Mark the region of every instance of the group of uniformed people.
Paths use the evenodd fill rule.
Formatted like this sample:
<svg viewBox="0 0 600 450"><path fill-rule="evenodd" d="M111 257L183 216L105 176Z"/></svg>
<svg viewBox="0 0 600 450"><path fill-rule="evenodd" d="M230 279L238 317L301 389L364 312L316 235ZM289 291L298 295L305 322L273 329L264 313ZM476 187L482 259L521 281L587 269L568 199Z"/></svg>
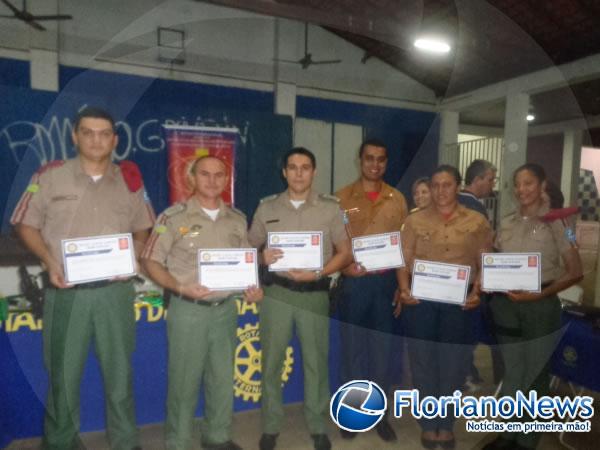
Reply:
<svg viewBox="0 0 600 450"><path fill-rule="evenodd" d="M76 159L49 163L36 173L13 213L12 221L26 246L39 257L50 276L44 304L44 358L50 381L46 410L43 445L45 449L79 449L79 387L84 364L92 339L100 362L106 392L107 431L111 449L140 449L134 413L130 359L134 348L135 328L132 303L134 292L131 279L116 279L71 286L65 283L59 245L61 239L122 233L133 233L139 262L153 280L171 294L167 327L169 357L166 439L167 449L186 449L191 445L193 418L200 386L204 382L206 403L201 446L210 449L240 449L232 440L234 354L237 319L235 292L212 291L197 282L197 250L203 248L258 248L262 265L271 265L282 257L283 251L266 246L268 232L322 231L323 267L320 271L293 270L267 273L260 286L251 286L243 292L244 301L259 302L262 355L262 434L259 444L261 450L275 449L284 418L281 378L286 348L295 329L302 349L305 419L316 450L332 448L327 432L329 397L329 302L330 276L341 271L341 379L372 379L388 392L391 385L390 365L394 358L394 317L401 316L408 344L413 383L424 395L449 395L461 386L466 375L464 353L472 350L470 310L480 303L479 265L481 252L493 250L493 235L488 221L482 215L457 203L461 175L452 166L441 166L430 176L431 205L409 215L404 195L383 181L387 163L387 149L380 140L366 140L359 149L360 179L331 196L318 194L312 188L317 166L314 155L307 148L293 148L283 156L282 172L288 189L261 201L248 231L245 215L220 200L229 177L225 162L211 155L196 159L189 169L192 197L165 210L156 221L136 165L111 163L111 154L117 143L113 118L102 109L86 108L76 116L72 138L79 151ZM491 302L500 343L524 343L503 352L506 368L504 389L508 395L518 389L547 388L547 364L554 339L536 339L550 335L558 326L556 293L577 281L582 272L579 257L560 222L545 223L539 218L548 210L542 198L545 177L536 165L526 165L515 172L515 191L520 209L503 221L494 244L501 251L541 251L544 282L541 294L517 292L494 296ZM464 307L413 299L410 294L412 261L419 259L471 266L470 290ZM400 230L405 268L369 272L353 261L350 239L354 237ZM420 421L423 447L454 448L453 417ZM536 435L503 435L488 448L536 448ZM398 439L386 419L376 425L376 432L385 442ZM353 439L356 434L342 430L343 439Z"/></svg>

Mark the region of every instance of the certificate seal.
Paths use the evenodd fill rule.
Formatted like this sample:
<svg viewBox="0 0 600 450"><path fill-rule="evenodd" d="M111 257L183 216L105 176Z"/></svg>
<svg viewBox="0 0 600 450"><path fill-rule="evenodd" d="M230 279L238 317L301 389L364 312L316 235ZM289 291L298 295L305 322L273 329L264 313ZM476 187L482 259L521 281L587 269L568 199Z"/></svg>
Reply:
<svg viewBox="0 0 600 450"><path fill-rule="evenodd" d="M272 244L278 244L280 240L278 236L272 236L271 241Z"/></svg>
<svg viewBox="0 0 600 450"><path fill-rule="evenodd" d="M355 244L355 245L357 248L361 248L363 244L362 241L358 240L357 240Z"/></svg>
<svg viewBox="0 0 600 450"><path fill-rule="evenodd" d="M68 253L72 253L76 252L78 248L76 244L74 243L69 243L66 248L66 249Z"/></svg>
<svg viewBox="0 0 600 450"><path fill-rule="evenodd" d="M209 253L204 253L202 257L203 261L210 261L211 259L211 254Z"/></svg>
<svg viewBox="0 0 600 450"><path fill-rule="evenodd" d="M495 261L494 260L492 256L487 256L485 259L485 263L487 264L491 264Z"/></svg>
<svg viewBox="0 0 600 450"><path fill-rule="evenodd" d="M420 272L424 272L425 270L425 265L421 264L418 264L417 267L417 271Z"/></svg>

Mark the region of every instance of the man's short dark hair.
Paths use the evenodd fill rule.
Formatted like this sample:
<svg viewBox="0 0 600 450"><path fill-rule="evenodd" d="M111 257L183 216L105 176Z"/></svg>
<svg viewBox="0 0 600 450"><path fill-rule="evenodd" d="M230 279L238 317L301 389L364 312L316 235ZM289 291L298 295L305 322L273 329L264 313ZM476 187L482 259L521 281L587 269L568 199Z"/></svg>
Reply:
<svg viewBox="0 0 600 450"><path fill-rule="evenodd" d="M387 147L385 143L381 140L376 138L366 138L361 144L359 150L359 159L363 157L362 156L366 147L369 146L384 148L386 151L386 157L387 155Z"/></svg>
<svg viewBox="0 0 600 450"><path fill-rule="evenodd" d="M101 108L97 107L85 107L76 114L74 121L74 129L78 130L81 120L85 118L91 118L102 119L106 120L111 123L111 127L115 132L115 123L114 119L111 114L107 111Z"/></svg>
<svg viewBox="0 0 600 450"><path fill-rule="evenodd" d="M292 147L282 158L284 170L287 166L289 158L294 154L298 154L306 156L310 159L313 169L316 169L316 159L314 154L309 150L303 147Z"/></svg>
<svg viewBox="0 0 600 450"><path fill-rule="evenodd" d="M453 166L449 165L439 165L433 172L431 176L431 180L436 174L444 172L449 174L454 177L455 180L458 186L460 186L462 179L462 178L458 169Z"/></svg>
<svg viewBox="0 0 600 450"><path fill-rule="evenodd" d="M480 159L473 160L468 167L465 174L465 183L467 186L473 183L476 177L483 177L488 170L495 172L497 171L496 167L488 161Z"/></svg>

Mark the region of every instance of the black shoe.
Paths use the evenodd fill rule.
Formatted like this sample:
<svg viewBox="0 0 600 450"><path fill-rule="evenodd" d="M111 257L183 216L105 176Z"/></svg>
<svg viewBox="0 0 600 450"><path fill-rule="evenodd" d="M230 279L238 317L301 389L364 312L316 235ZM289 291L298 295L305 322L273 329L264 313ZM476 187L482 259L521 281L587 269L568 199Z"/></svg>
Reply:
<svg viewBox="0 0 600 450"><path fill-rule="evenodd" d="M342 429L340 429L340 434L342 438L348 440L356 438L357 432L353 432Z"/></svg>
<svg viewBox="0 0 600 450"><path fill-rule="evenodd" d="M436 448L437 446L438 441L424 438L425 437L421 436L421 444L425 449L432 450Z"/></svg>
<svg viewBox="0 0 600 450"><path fill-rule="evenodd" d="M314 445L314 449L317 450L330 450L331 448L331 443L327 435L325 434L315 434L311 435L312 439L313 439Z"/></svg>
<svg viewBox="0 0 600 450"><path fill-rule="evenodd" d="M259 444L259 449L262 450L272 450L275 448L278 435L279 434L271 434L263 433L260 439Z"/></svg>
<svg viewBox="0 0 600 450"><path fill-rule="evenodd" d="M518 450L520 446L514 441L505 439L500 436L493 441L482 447L482 450Z"/></svg>
<svg viewBox="0 0 600 450"><path fill-rule="evenodd" d="M203 449L208 450L242 450L242 449L239 445L234 442L230 440L219 444L202 444Z"/></svg>
<svg viewBox="0 0 600 450"><path fill-rule="evenodd" d="M397 436L394 430L386 420L383 420L377 424L375 428L376 428L377 433L382 440L386 442L390 442L397 441Z"/></svg>

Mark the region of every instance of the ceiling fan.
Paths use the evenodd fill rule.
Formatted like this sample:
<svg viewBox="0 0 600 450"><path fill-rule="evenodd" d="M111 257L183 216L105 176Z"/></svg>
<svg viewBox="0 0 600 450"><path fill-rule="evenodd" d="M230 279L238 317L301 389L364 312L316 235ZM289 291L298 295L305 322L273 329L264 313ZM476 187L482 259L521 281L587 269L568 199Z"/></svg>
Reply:
<svg viewBox="0 0 600 450"><path fill-rule="evenodd" d="M38 21L58 20L69 20L73 18L71 15L35 15L27 11L27 5L26 0L23 0L23 9L20 10L7 0L0 0L4 4L13 12L13 15L0 15L0 18L17 19L22 21L34 28L41 31L46 31L45 27L38 23Z"/></svg>
<svg viewBox="0 0 600 450"><path fill-rule="evenodd" d="M298 60L275 59L275 61L286 63L299 64L301 65L302 69L307 69L309 66L314 65L337 64L342 62L342 59L322 60L312 60L312 54L308 52L308 23L305 23L304 38L304 56Z"/></svg>

